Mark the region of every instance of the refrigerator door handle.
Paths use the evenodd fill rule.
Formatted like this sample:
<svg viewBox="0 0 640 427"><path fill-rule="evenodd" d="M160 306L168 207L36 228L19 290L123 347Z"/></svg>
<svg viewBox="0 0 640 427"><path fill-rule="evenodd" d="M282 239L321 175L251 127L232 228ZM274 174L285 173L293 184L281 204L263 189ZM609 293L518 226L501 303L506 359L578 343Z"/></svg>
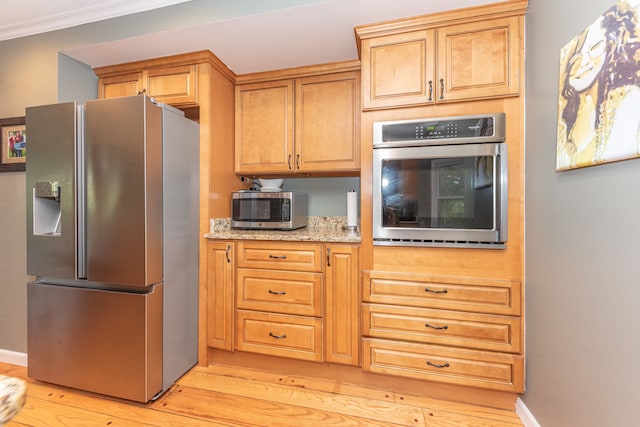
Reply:
<svg viewBox="0 0 640 427"><path fill-rule="evenodd" d="M76 191L76 222L77 226L76 245L77 250L76 259L77 279L87 279L86 234L86 174L84 166L85 162L84 137L84 105L77 106L77 122L76 133L77 137L76 152L77 159L75 172Z"/></svg>

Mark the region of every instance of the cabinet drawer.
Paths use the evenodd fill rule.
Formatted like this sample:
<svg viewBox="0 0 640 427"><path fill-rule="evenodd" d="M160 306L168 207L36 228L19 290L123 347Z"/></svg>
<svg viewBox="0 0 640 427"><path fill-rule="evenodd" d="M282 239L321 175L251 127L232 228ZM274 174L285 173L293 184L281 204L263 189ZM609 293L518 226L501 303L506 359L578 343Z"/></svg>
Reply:
<svg viewBox="0 0 640 427"><path fill-rule="evenodd" d="M422 307L495 314L520 315L521 311L521 285L518 281L491 279L422 275L368 271L363 271L363 301L368 302Z"/></svg>
<svg viewBox="0 0 640 427"><path fill-rule="evenodd" d="M401 376L462 385L486 388L503 391L518 392L523 392L523 374L524 364L523 357L513 355L443 347L412 343L398 342L375 339L363 339L363 369L371 372Z"/></svg>
<svg viewBox="0 0 640 427"><path fill-rule="evenodd" d="M238 245L238 267L244 267L266 269L277 269L299 271L303 271L322 272L322 244L316 244L287 243L255 242L240 242Z"/></svg>
<svg viewBox="0 0 640 427"><path fill-rule="evenodd" d="M271 270L237 269L237 307L243 309L309 316L322 316L322 273L294 272Z"/></svg>
<svg viewBox="0 0 640 427"><path fill-rule="evenodd" d="M371 304L363 304L363 335L374 337L447 345L485 350L519 353L521 348L520 318L515 317L468 313L431 309Z"/></svg>
<svg viewBox="0 0 640 427"><path fill-rule="evenodd" d="M322 361L322 319L310 317L295 316L237 310L237 346L238 350L313 361Z"/></svg>

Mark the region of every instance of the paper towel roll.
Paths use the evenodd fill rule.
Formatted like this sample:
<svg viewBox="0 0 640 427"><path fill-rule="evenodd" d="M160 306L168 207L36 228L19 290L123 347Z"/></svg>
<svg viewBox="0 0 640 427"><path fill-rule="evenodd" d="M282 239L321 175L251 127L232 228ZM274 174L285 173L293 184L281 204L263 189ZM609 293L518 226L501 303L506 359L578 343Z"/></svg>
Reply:
<svg viewBox="0 0 640 427"><path fill-rule="evenodd" d="M358 193L354 190L350 190L347 194L347 227L357 227L358 219Z"/></svg>

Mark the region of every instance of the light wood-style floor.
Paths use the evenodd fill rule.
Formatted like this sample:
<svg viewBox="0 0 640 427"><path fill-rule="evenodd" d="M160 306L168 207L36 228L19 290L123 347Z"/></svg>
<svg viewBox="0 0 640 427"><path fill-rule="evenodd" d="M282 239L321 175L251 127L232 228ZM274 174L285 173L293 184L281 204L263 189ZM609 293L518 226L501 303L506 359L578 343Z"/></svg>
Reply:
<svg viewBox="0 0 640 427"><path fill-rule="evenodd" d="M0 363L0 373L26 379L28 383L26 403L22 411L4 427L33 426L42 427L107 426L111 427L128 426L334 426L432 426L514 427L523 425L514 412L431 399L415 396L399 395L384 390L368 388L337 382L281 375L225 366L195 367L179 380L175 385L156 401L145 405L113 399L28 379L26 367Z"/></svg>

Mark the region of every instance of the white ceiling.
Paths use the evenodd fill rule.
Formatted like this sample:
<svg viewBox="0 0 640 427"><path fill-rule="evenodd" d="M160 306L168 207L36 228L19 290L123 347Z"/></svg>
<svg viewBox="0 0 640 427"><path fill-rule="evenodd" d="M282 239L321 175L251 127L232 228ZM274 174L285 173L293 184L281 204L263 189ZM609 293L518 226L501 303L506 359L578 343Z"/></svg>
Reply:
<svg viewBox="0 0 640 427"><path fill-rule="evenodd" d="M295 7L211 22L201 25L66 50L64 53L93 67L120 63L206 49L212 50L232 71L238 74L353 59L357 58L353 27L358 25L490 3L495 0L320 0ZM0 14L0 40L7 39L8 31L20 29L27 35L63 28L183 2L187 0L22 0ZM224 7L225 2L219 1L219 6Z"/></svg>

